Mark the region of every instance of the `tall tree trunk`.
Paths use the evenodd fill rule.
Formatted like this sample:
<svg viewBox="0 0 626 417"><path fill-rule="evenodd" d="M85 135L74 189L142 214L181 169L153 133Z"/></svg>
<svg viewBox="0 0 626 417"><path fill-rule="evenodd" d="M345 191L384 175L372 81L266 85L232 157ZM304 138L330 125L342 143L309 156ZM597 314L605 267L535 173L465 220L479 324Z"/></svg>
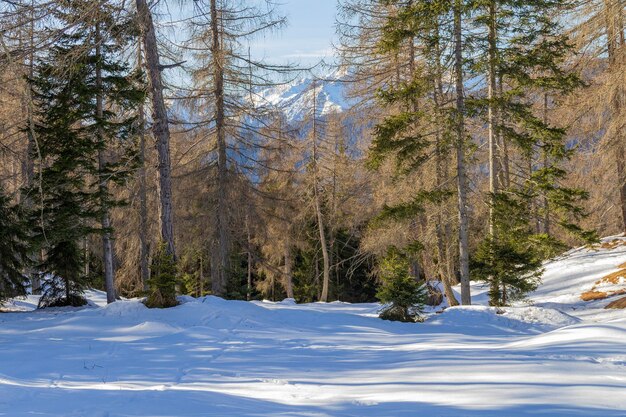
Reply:
<svg viewBox="0 0 626 417"><path fill-rule="evenodd" d="M489 4L488 37L488 137L489 159L489 188L490 198L489 217L489 234L492 239L495 237L495 199L498 187L497 180L497 152L496 148L497 144L496 132L497 128L497 107L496 103L497 91L497 85L496 62L497 58L496 27L496 8L495 1L491 0Z"/></svg>
<svg viewBox="0 0 626 417"><path fill-rule="evenodd" d="M140 251L139 256L140 276L143 290L147 291L149 287L149 280L150 276L149 263L148 222L147 193L146 160L146 154L145 141L146 137L145 130L145 111L144 104L140 103L138 110L139 140L139 151L140 167L138 172L139 180L139 229ZM143 69L143 61L142 48L138 44L137 53L137 61L139 70Z"/></svg>
<svg viewBox="0 0 626 417"><path fill-rule="evenodd" d="M140 162L139 177L139 229L140 251L140 274L142 285L144 290L148 289L150 276L149 263L148 223L147 194L147 188L145 148L145 135L144 126L145 128L144 107L142 103L139 108L139 121L140 126L139 141Z"/></svg>
<svg viewBox="0 0 626 417"><path fill-rule="evenodd" d="M22 113L26 114L27 120L26 139L27 137L27 150L23 165L23 175L27 189L32 189L34 185L35 175L35 171L34 156L38 149L35 136L35 124L32 98L30 92L30 86L26 84L22 100ZM28 51L27 72L29 79L33 79L34 75L34 5L31 0L30 12L28 17L30 21L27 34L28 42ZM40 276L34 269L30 269L29 274L32 294L41 294L41 283ZM25 206L30 210L33 206L33 197L23 193L20 198ZM35 256L40 256L40 261L44 260L41 252ZM23 48L22 40L20 36L20 47Z"/></svg>
<svg viewBox="0 0 626 417"><path fill-rule="evenodd" d="M535 233L540 235L541 231L541 221L539 217L539 209L538 202L533 198L531 198L529 203L530 207L530 211L534 220L535 226ZM532 177L533 173L533 159L534 149L526 156L527 168L527 173L529 181Z"/></svg>
<svg viewBox="0 0 626 417"><path fill-rule="evenodd" d="M217 276L212 278L212 287L214 294L221 296L225 294L229 276L229 237L227 213L227 196L228 188L225 120L224 81L224 67L220 28L218 22L217 0L211 0L210 6L211 20L212 44L211 50L213 63L214 95L216 110L215 116L218 158L217 163L217 198L216 225L217 237L216 241L218 254L217 258L218 264L215 269Z"/></svg>
<svg viewBox="0 0 626 417"><path fill-rule="evenodd" d="M459 239L459 266L461 286L461 304L466 305L471 304L469 268L469 226L468 211L467 178L465 159L465 123L464 119L465 107L463 79L462 30L462 0L455 0L454 7L454 21L455 55L454 70L455 74L456 112L455 116L457 169L458 195Z"/></svg>
<svg viewBox="0 0 626 417"><path fill-rule="evenodd" d="M434 48L436 56L436 76L434 80L433 94L434 100L436 124L437 124L435 149L436 167L436 182L438 190L443 190L448 176L448 169L445 158L447 152L444 148L442 127L445 123L442 110L444 100L443 83L443 71L441 63L440 29L437 21L434 31ZM437 265L439 274L449 306L456 306L459 304L454 294L452 287L452 275L449 267L450 263L449 254L447 246L447 239L446 226L449 226L449 222L444 222L444 217L441 212L442 207L440 207L437 213L436 220L436 227L437 251L438 261Z"/></svg>
<svg viewBox="0 0 626 417"><path fill-rule="evenodd" d="M508 189L511 185L510 170L510 161L508 148L508 144L501 132L497 132L498 145L500 149L499 155L501 159L501 174L500 186ZM497 75L499 79L497 84L498 92L498 97L503 97L503 84L502 75L501 73ZM503 115L499 114L500 121L502 121L502 116Z"/></svg>
<svg viewBox="0 0 626 417"><path fill-rule="evenodd" d="M247 248L247 286L246 297L247 301L251 301L252 291L252 261L253 263L252 254L252 242L250 228L249 220L249 216L246 214L246 226Z"/></svg>
<svg viewBox="0 0 626 417"><path fill-rule="evenodd" d="M116 298L115 283L115 275L113 259L113 254L110 217L109 212L108 191L108 176L106 169L105 151L101 149L98 153L99 188L101 211L102 243L104 278L107 297L107 303L115 302ZM100 25L96 21L95 26L95 46L96 68L96 121L102 124L104 115L102 65L103 57L101 51L101 45L102 41L100 31ZM98 127L97 131L98 141L103 144L106 141L102 127Z"/></svg>
<svg viewBox="0 0 626 417"><path fill-rule="evenodd" d="M320 301L324 302L328 301L329 286L330 278L330 263L324 227L323 215L322 214L319 196L317 188L317 182L315 182L315 188L314 192L315 206L317 216L319 233L323 259L323 281L322 290L320 298Z"/></svg>
<svg viewBox="0 0 626 417"><path fill-rule="evenodd" d="M549 236L551 232L550 215L550 210L548 198L546 192L544 192L543 199L543 207L544 211L543 216L543 233ZM543 123L547 125L548 123L548 93L544 94L543 111ZM549 156L547 150L543 148L543 165L544 169L547 169L549 164ZM544 147L546 145L544 142Z"/></svg>
<svg viewBox="0 0 626 417"><path fill-rule="evenodd" d="M173 212L171 180L170 136L168 116L163 94L163 88L157 41L151 12L146 0L136 0L137 11L141 28L152 99L153 134L155 139L158 158L158 184L159 206L159 219L161 239L167 244L167 250L169 254L176 258L173 227Z"/></svg>
<svg viewBox="0 0 626 417"><path fill-rule="evenodd" d="M616 119L617 125L612 129L615 135L612 139L616 165L617 177L617 184L619 192L622 217L622 232L626 235L626 186L625 147L625 143L622 109L624 97L624 84L616 84L617 91L613 94L612 101L612 118ZM609 60L609 71L612 75L616 75L619 70L624 67L625 59L624 42L623 9L620 1L614 0L604 0L604 8L607 44L607 48Z"/></svg>
<svg viewBox="0 0 626 417"><path fill-rule="evenodd" d="M327 302L328 298L330 278L330 262L323 217L319 193L319 187L318 183L319 179L319 173L317 160L318 156L317 145L317 119L316 108L317 104L316 99L316 86L314 81L313 86L313 130L312 134L313 148L313 174L314 202L316 213L321 247L323 259L323 276L322 291L320 297L320 301Z"/></svg>

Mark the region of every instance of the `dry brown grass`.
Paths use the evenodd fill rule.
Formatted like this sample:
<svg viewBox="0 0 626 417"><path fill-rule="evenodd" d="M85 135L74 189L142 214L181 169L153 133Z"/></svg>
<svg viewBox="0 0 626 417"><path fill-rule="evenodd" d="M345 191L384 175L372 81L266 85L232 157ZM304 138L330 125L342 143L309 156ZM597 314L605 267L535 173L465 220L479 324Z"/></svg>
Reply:
<svg viewBox="0 0 626 417"><path fill-rule="evenodd" d="M607 292L597 290L597 286L604 284L612 284L616 285L619 284L621 278L626 278L626 263L619 266L621 269L606 276L596 281L594 285L590 290L585 292L581 294L580 298L584 301L591 301L603 299L613 296L617 295L626 294L626 288L621 289Z"/></svg>
<svg viewBox="0 0 626 417"><path fill-rule="evenodd" d="M596 282L595 285L599 285L603 283L619 284L620 278L626 278L626 269L622 269L620 270L612 273L604 277Z"/></svg>
<svg viewBox="0 0 626 417"><path fill-rule="evenodd" d="M591 301L605 299L613 296L626 294L626 289L623 289L615 291L607 292L597 291L592 289L582 294L580 298L584 301Z"/></svg>
<svg viewBox="0 0 626 417"><path fill-rule="evenodd" d="M626 296L621 298L613 301L606 306L605 309L626 309Z"/></svg>
<svg viewBox="0 0 626 417"><path fill-rule="evenodd" d="M626 240L618 239L613 239L613 240L606 242L601 243L600 246L603 249L608 249L606 250L614 249L620 246L626 246Z"/></svg>
<svg viewBox="0 0 626 417"><path fill-rule="evenodd" d="M592 301L597 300L604 299L608 297L608 293L593 290L589 290L581 294L580 298L584 301Z"/></svg>
<svg viewBox="0 0 626 417"><path fill-rule="evenodd" d="M619 269L626 269L626 262L618 266Z"/></svg>

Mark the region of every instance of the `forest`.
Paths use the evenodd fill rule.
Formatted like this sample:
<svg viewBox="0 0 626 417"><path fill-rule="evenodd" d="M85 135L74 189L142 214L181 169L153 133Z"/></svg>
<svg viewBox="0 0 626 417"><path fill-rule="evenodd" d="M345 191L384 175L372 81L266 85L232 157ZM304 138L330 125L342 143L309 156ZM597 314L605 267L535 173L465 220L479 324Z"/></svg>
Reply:
<svg viewBox="0 0 626 417"><path fill-rule="evenodd" d="M626 55L623 0L339 0L333 60L308 68L263 57L253 49L265 38L278 34L289 22L273 1L216 0L174 1L68 0L4 0L0 12L0 301L29 293L40 294L39 308L86 304L85 290L105 290L107 302L142 296L149 307L172 307L180 295L213 295L232 300L293 299L298 303L342 301L391 303L381 316L399 321L419 321L419 305L471 305L470 281L488 284L490 305L506 306L538 288L544 262L573 247L598 243L599 237L626 233ZM327 105L323 93L329 85L342 91L344 106ZM288 106L271 99L278 94L298 96ZM301 79L308 80L298 92L291 87ZM460 283L460 297L452 290Z"/></svg>

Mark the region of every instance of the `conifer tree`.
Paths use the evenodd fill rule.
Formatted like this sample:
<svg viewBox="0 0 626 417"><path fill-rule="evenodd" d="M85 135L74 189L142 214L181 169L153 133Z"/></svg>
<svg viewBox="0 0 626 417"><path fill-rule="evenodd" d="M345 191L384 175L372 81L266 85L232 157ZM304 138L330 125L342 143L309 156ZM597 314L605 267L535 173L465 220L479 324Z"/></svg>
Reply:
<svg viewBox="0 0 626 417"><path fill-rule="evenodd" d="M387 320L407 322L413 322L421 320L420 314L423 310L427 296L427 292L424 285L417 282L409 273L410 264L406 255L401 253L396 248L391 248L387 256L381 260L379 267L379 272L381 283L377 296L382 303L386 304L380 312L380 318Z"/></svg>
<svg viewBox="0 0 626 417"><path fill-rule="evenodd" d="M513 198L510 194L499 193L492 199L491 216L493 220L493 230L478 247L472 258L472 271L474 278L488 282L490 286L489 295L491 305L498 306L504 306L511 302L522 298L527 293L537 288L542 273L540 253L536 250L537 240L531 238L532 234L530 223L529 196L523 195Z"/></svg>
<svg viewBox="0 0 626 417"><path fill-rule="evenodd" d="M425 223L424 213L427 206L440 212L453 192L445 184L444 163L450 144L449 139L454 126L453 120L445 115L450 109L446 107L442 84L444 52L441 47L443 31L441 23L449 9L438 3L386 1L386 5L393 6L396 12L386 19L379 43L379 53L394 55L404 62L403 69L397 83L389 85L379 91L378 99L391 113L374 128L374 137L370 151L370 167L380 168L385 160L391 160L395 167L392 182L404 177L415 185L410 195L397 203L386 204L374 224L379 226L384 220L406 222L414 229L420 229L415 225ZM444 227L442 217L438 216L435 220L436 235L438 252L436 260L442 266L447 260L443 233ZM451 288L451 277L440 267L439 271L450 305L457 303ZM417 248L424 244L424 236L414 236L411 242L405 242L410 247ZM419 253L414 253L412 262L417 276L419 269ZM429 172L436 179L430 184L423 180Z"/></svg>
<svg viewBox="0 0 626 417"><path fill-rule="evenodd" d="M24 270L29 260L28 258L29 248L27 244L28 238L26 225L17 208L11 205L9 199L4 193L3 189L0 186L0 305L8 298L26 294L26 286L27 279L24 274Z"/></svg>
<svg viewBox="0 0 626 417"><path fill-rule="evenodd" d="M472 70L487 75L487 97L473 96L468 102L469 107L486 121L488 128L489 170L489 232L475 256L476 273L491 283L491 304L502 305L532 289L536 283L541 259L553 255L564 246L551 233L549 226L553 217L555 224L587 241L594 240L594 233L580 228L576 222L584 213L579 204L587 195L583 190L565 187L561 184L567 173L560 167L573 151L565 147L565 129L551 125L543 114L537 110L536 97L566 95L581 84L576 75L563 69L563 63L571 46L554 17L558 9L566 6L565 2L542 1L524 4L513 1L487 0L479 3L473 22L477 29L475 44L479 52ZM520 156L520 166L528 166L528 173L510 172L511 151ZM532 220L543 220L543 230L531 226ZM542 156L540 166L534 162L537 152Z"/></svg>
<svg viewBox="0 0 626 417"><path fill-rule="evenodd" d="M107 219L110 208L120 203L111 194L109 187L110 182L122 183L132 167L133 155L129 141L135 120L126 113L143 99L143 91L137 88L137 81L125 65L119 62L119 52L127 33L112 16L112 10L103 5L99 8L93 8L90 2L73 2L60 5L56 17L71 29L61 35L49 54L37 64L35 76L30 80L38 118L34 129L40 143L41 160L37 168L41 177L42 208L34 213L37 219L35 237L47 254L41 266L42 273L49 274L48 289L40 301L40 306L61 305L79 305L84 303L81 294L85 284L82 265L84 261L78 243L90 233L100 233L104 235L103 243L109 245L107 290L109 302L114 301L111 238L112 228ZM95 220L101 220L101 228L94 227Z"/></svg>

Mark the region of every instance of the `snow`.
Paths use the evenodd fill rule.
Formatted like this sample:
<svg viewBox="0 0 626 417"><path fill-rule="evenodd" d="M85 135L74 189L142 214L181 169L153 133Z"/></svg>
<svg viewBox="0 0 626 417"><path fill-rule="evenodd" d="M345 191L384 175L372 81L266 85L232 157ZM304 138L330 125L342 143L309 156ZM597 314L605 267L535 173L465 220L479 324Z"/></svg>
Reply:
<svg viewBox="0 0 626 417"><path fill-rule="evenodd" d="M107 306L102 292L88 292L92 304L84 308L58 308L33 311L37 297L14 301L8 308L17 312L0 314L0 416L68 416L72 417L165 416L398 417L605 416L626 416L626 312L602 309L612 299L582 302L579 294L626 261L626 245L609 250L579 248L546 265L543 284L525 301L513 307L499 309L482 305L449 308L440 313L430 312L425 323L408 324L383 321L376 317L379 304L319 303L297 305L294 300L246 302L206 298L181 297L181 305L168 310L148 309L137 300L120 301ZM475 301L486 302L485 286L473 282Z"/></svg>
<svg viewBox="0 0 626 417"><path fill-rule="evenodd" d="M345 84L344 79L348 75L339 71L318 79L308 78L301 78L285 84L261 90L252 98L257 106L272 106L283 110L288 122L301 122L311 113L314 102L317 108L316 112L318 117L336 113L340 113L352 107L357 101L346 98L345 93Z"/></svg>

